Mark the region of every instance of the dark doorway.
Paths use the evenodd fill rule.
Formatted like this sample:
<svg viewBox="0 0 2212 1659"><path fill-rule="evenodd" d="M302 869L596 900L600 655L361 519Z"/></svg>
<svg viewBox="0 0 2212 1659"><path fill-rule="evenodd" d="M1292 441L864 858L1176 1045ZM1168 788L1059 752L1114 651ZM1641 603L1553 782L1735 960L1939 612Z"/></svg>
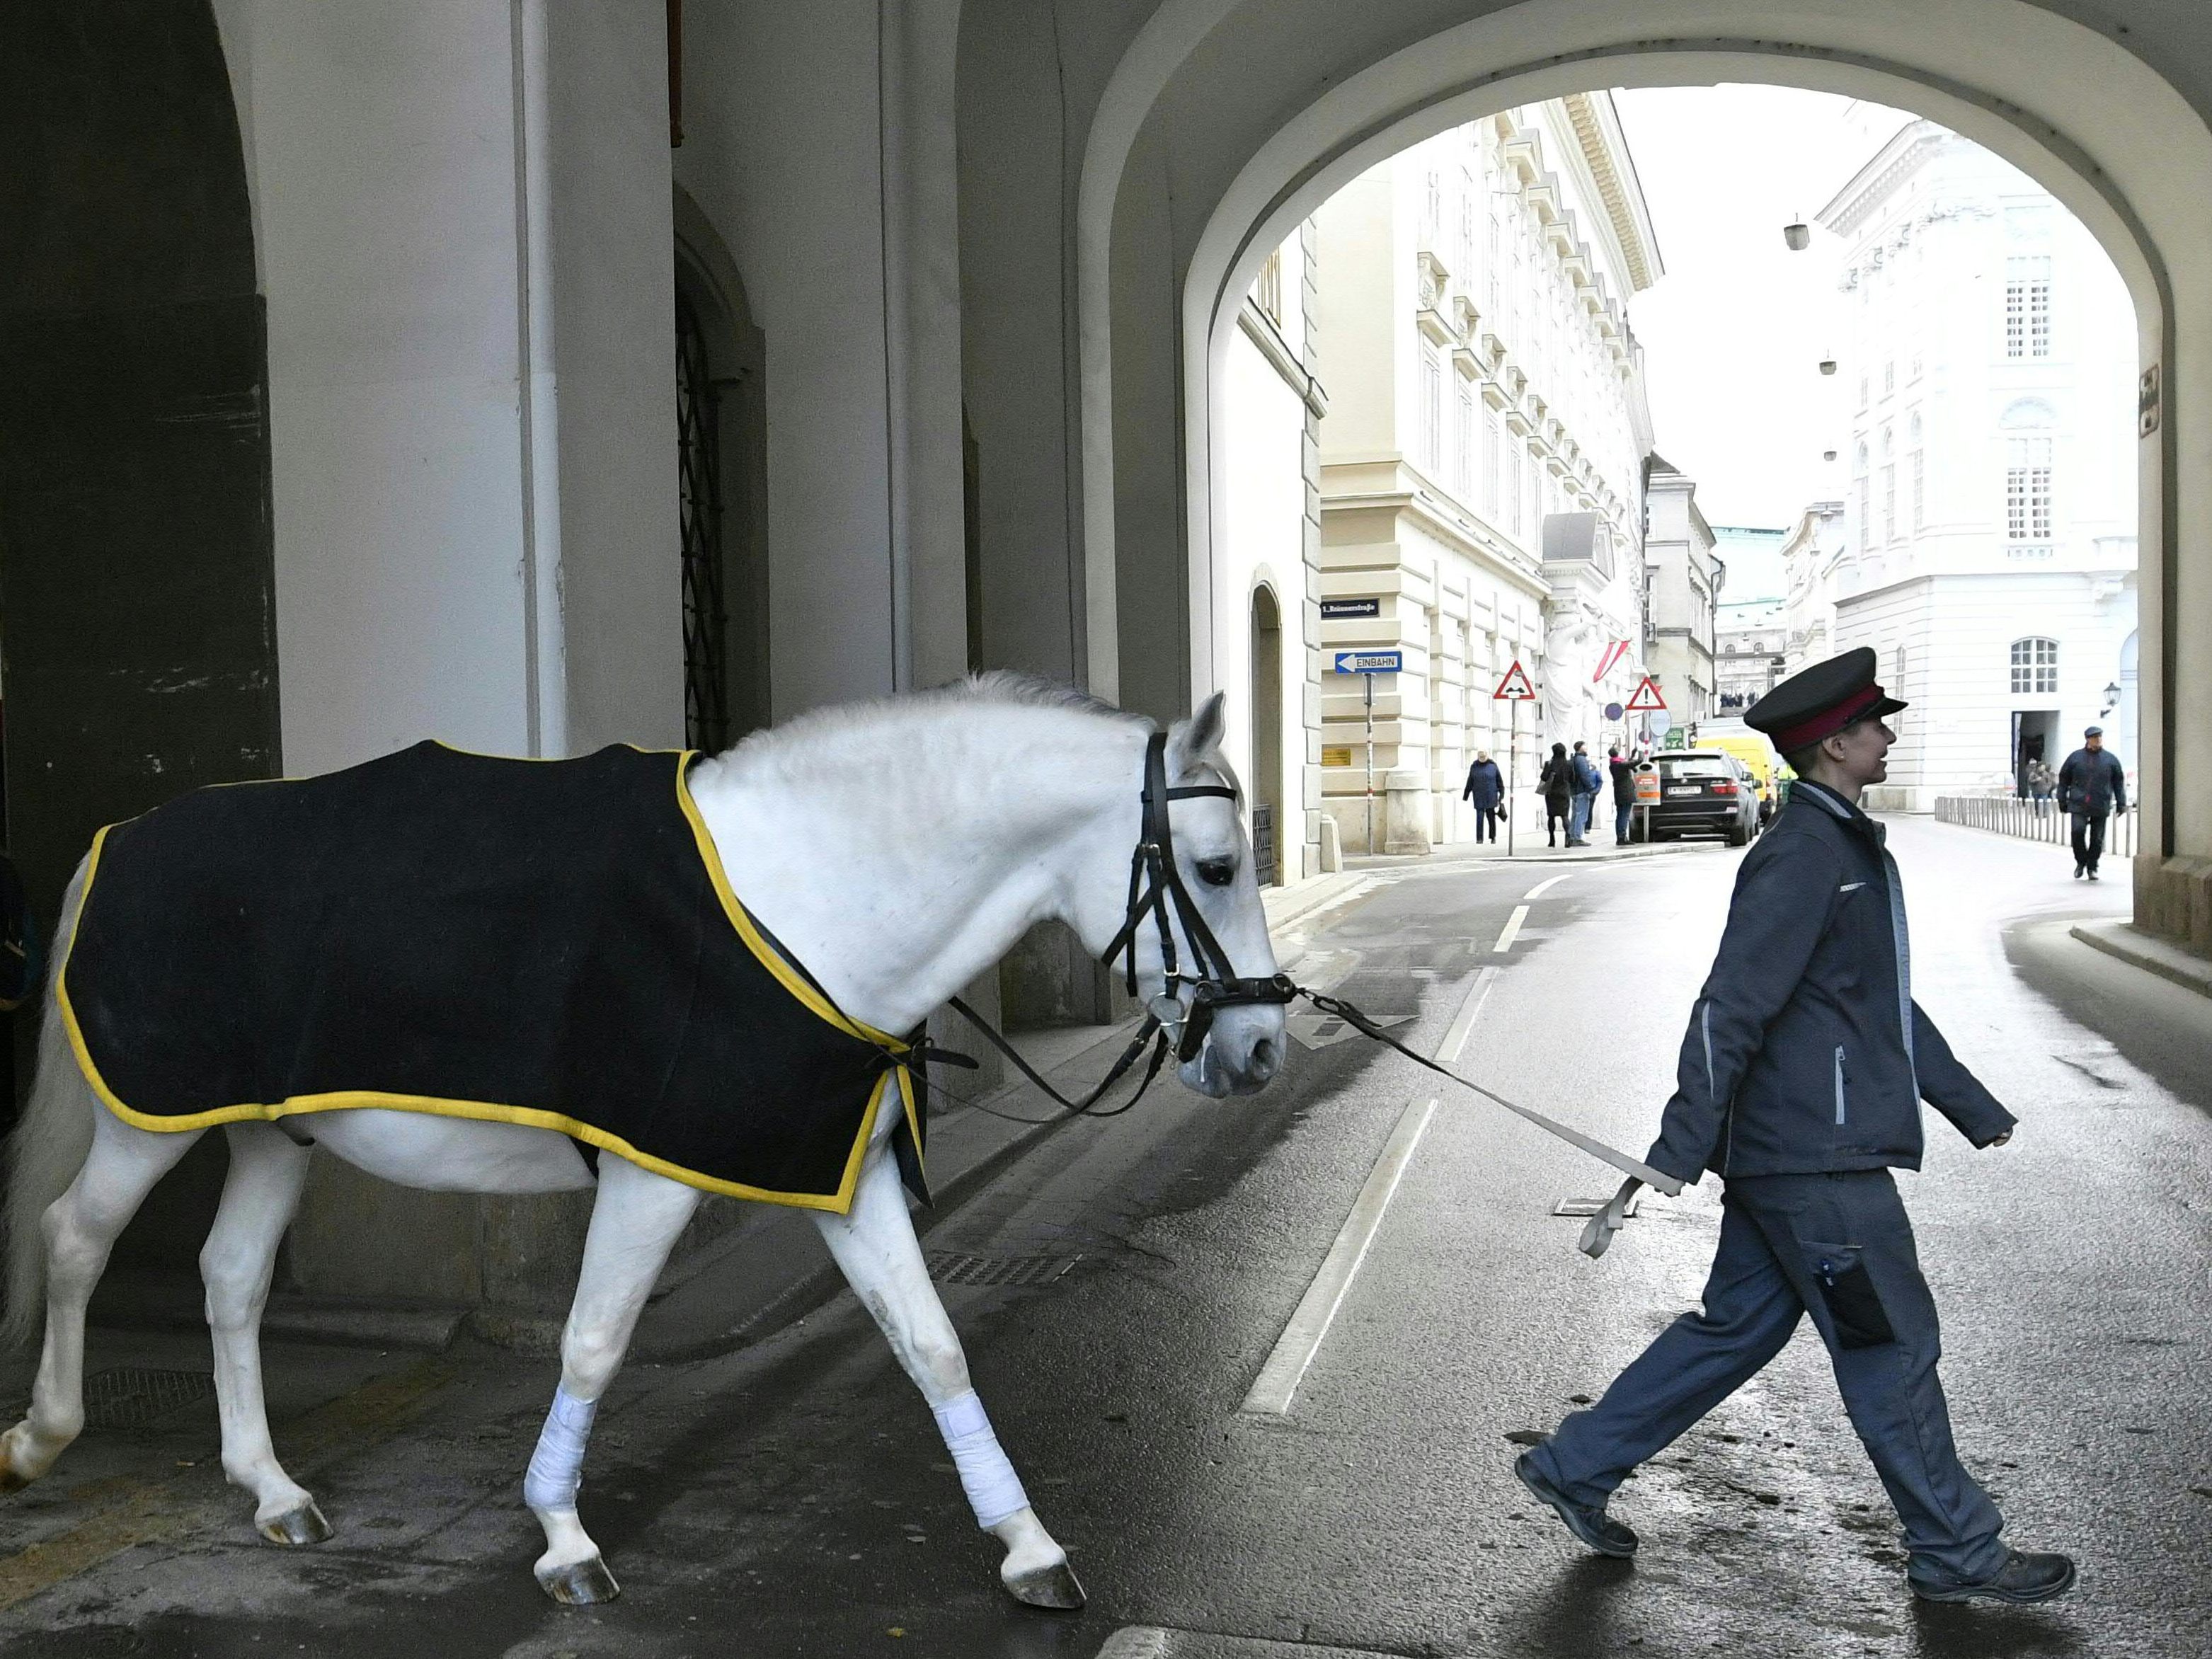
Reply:
<svg viewBox="0 0 2212 1659"><path fill-rule="evenodd" d="M156 0L89 8L64 0L18 0L0 15L0 708L5 708L6 833L40 926L52 929L64 887L96 830L203 784L275 775L280 769L265 335L240 135L220 37L206 0ZM220 1137L207 1137L148 1200L112 1257L122 1271L191 1273L225 1165Z"/></svg>
<svg viewBox="0 0 2212 1659"><path fill-rule="evenodd" d="M2027 774L2032 763L2039 762L2056 771L2063 757L2057 752L2057 731L2060 710L2015 711L2013 717L2012 772L2017 795L2025 799L2030 793Z"/></svg>
<svg viewBox="0 0 2212 1659"><path fill-rule="evenodd" d="M679 283L675 300L676 356L686 747L717 753L730 743L727 645L720 417L708 345L696 306Z"/></svg>

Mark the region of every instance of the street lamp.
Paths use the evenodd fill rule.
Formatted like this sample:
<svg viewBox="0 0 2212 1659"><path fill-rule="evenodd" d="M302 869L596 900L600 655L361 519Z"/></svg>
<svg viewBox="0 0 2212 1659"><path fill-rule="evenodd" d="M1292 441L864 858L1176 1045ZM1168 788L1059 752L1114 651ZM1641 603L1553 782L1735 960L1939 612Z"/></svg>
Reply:
<svg viewBox="0 0 2212 1659"><path fill-rule="evenodd" d="M1784 227L1784 233L1786 246L1792 252L1803 251L1808 247L1809 240L1809 228L1802 221L1793 222Z"/></svg>
<svg viewBox="0 0 2212 1659"><path fill-rule="evenodd" d="M1832 376L1837 371L1838 364L1835 359L1824 357L1818 365L1820 373L1825 376Z"/></svg>
<svg viewBox="0 0 2212 1659"><path fill-rule="evenodd" d="M2117 706L2121 697L2121 689L2117 683L2108 683L2103 692L2103 703L2100 712L2100 719Z"/></svg>
<svg viewBox="0 0 2212 1659"><path fill-rule="evenodd" d="M1822 451L1822 459L1826 462L1832 462L1836 460L1838 456L1838 452L1832 448Z"/></svg>

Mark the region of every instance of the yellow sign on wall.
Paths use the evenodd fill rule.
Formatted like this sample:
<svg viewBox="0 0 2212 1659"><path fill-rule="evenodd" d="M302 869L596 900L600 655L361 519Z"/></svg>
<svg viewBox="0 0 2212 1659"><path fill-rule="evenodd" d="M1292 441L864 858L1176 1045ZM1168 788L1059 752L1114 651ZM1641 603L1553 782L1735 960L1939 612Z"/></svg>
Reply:
<svg viewBox="0 0 2212 1659"><path fill-rule="evenodd" d="M1324 767L1335 766L1348 767L1352 764L1352 750L1351 746L1323 745L1322 751L1322 763Z"/></svg>

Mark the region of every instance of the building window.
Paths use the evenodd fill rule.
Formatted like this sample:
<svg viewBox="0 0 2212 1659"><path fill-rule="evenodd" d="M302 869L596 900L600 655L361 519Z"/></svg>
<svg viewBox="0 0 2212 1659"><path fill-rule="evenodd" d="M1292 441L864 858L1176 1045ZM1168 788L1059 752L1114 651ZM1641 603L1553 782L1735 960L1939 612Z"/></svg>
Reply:
<svg viewBox="0 0 2212 1659"><path fill-rule="evenodd" d="M1279 246L1267 256L1255 286L1254 295L1255 304L1279 330L1284 318L1282 301L1282 252Z"/></svg>
<svg viewBox="0 0 2212 1659"><path fill-rule="evenodd" d="M1881 482L1883 512L1883 539L1886 544L1897 539L1897 496L1893 432L1886 428L1881 437Z"/></svg>
<svg viewBox="0 0 2212 1659"><path fill-rule="evenodd" d="M1462 386L1458 394L1453 471L1453 488L1464 502L1473 500L1474 483L1474 451L1475 440L1476 419L1474 395L1471 389Z"/></svg>
<svg viewBox="0 0 2212 1659"><path fill-rule="evenodd" d="M1424 346L1422 361L1422 403L1419 456L1421 464L1433 477L1440 471L1443 408L1443 367L1439 355L1432 346Z"/></svg>
<svg viewBox="0 0 2212 1659"><path fill-rule="evenodd" d="M2015 257L2007 260L2005 330L2007 358L2047 358L2051 354L2051 259L2046 256Z"/></svg>
<svg viewBox="0 0 2212 1659"><path fill-rule="evenodd" d="M1911 417L1909 463L1911 470L1911 526L1917 533L1924 528L1925 463L1922 418L1917 412Z"/></svg>
<svg viewBox="0 0 2212 1659"><path fill-rule="evenodd" d="M1886 397L1894 392L1896 382L1896 365L1893 358L1885 362L1883 378L1883 392Z"/></svg>
<svg viewBox="0 0 2212 1659"><path fill-rule="evenodd" d="M1486 442L1485 447L1482 507L1494 523L1499 522L1501 512L1501 478L1504 452L1502 425L1497 410L1486 408Z"/></svg>
<svg viewBox="0 0 2212 1659"><path fill-rule="evenodd" d="M2015 438L2008 441L2008 463L2007 479L2007 540L2015 544L2049 543L2052 534L2051 441L2046 438Z"/></svg>
<svg viewBox="0 0 2212 1659"><path fill-rule="evenodd" d="M1863 411L1867 409L1870 402L1869 377L1863 372L1858 379L1858 409Z"/></svg>
<svg viewBox="0 0 2212 1659"><path fill-rule="evenodd" d="M1504 524L1509 532L1517 538L1522 535L1522 469L1520 459L1509 449L1504 458Z"/></svg>
<svg viewBox="0 0 2212 1659"><path fill-rule="evenodd" d="M2057 671L2058 641L2048 637L2030 637L2013 641L2010 649L2010 688L2013 695L2057 695L2058 690Z"/></svg>
<svg viewBox="0 0 2212 1659"><path fill-rule="evenodd" d="M1855 475L1860 545L1863 549L1871 545L1873 539L1873 526L1870 507L1870 488L1868 447L1863 442L1856 446Z"/></svg>

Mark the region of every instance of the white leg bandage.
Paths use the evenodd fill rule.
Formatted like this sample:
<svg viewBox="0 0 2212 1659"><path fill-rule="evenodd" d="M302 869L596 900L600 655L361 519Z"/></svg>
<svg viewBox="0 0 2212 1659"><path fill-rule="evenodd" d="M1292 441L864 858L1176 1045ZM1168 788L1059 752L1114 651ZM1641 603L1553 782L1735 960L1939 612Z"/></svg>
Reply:
<svg viewBox="0 0 2212 1659"><path fill-rule="evenodd" d="M579 1401L562 1388L558 1388L526 1473L524 1491L526 1503L534 1510L574 1510L580 1481L580 1470L599 1402Z"/></svg>
<svg viewBox="0 0 2212 1659"><path fill-rule="evenodd" d="M980 1527L988 1529L1030 1506L1022 1483L1000 1447L979 1396L971 1389L933 1412Z"/></svg>

